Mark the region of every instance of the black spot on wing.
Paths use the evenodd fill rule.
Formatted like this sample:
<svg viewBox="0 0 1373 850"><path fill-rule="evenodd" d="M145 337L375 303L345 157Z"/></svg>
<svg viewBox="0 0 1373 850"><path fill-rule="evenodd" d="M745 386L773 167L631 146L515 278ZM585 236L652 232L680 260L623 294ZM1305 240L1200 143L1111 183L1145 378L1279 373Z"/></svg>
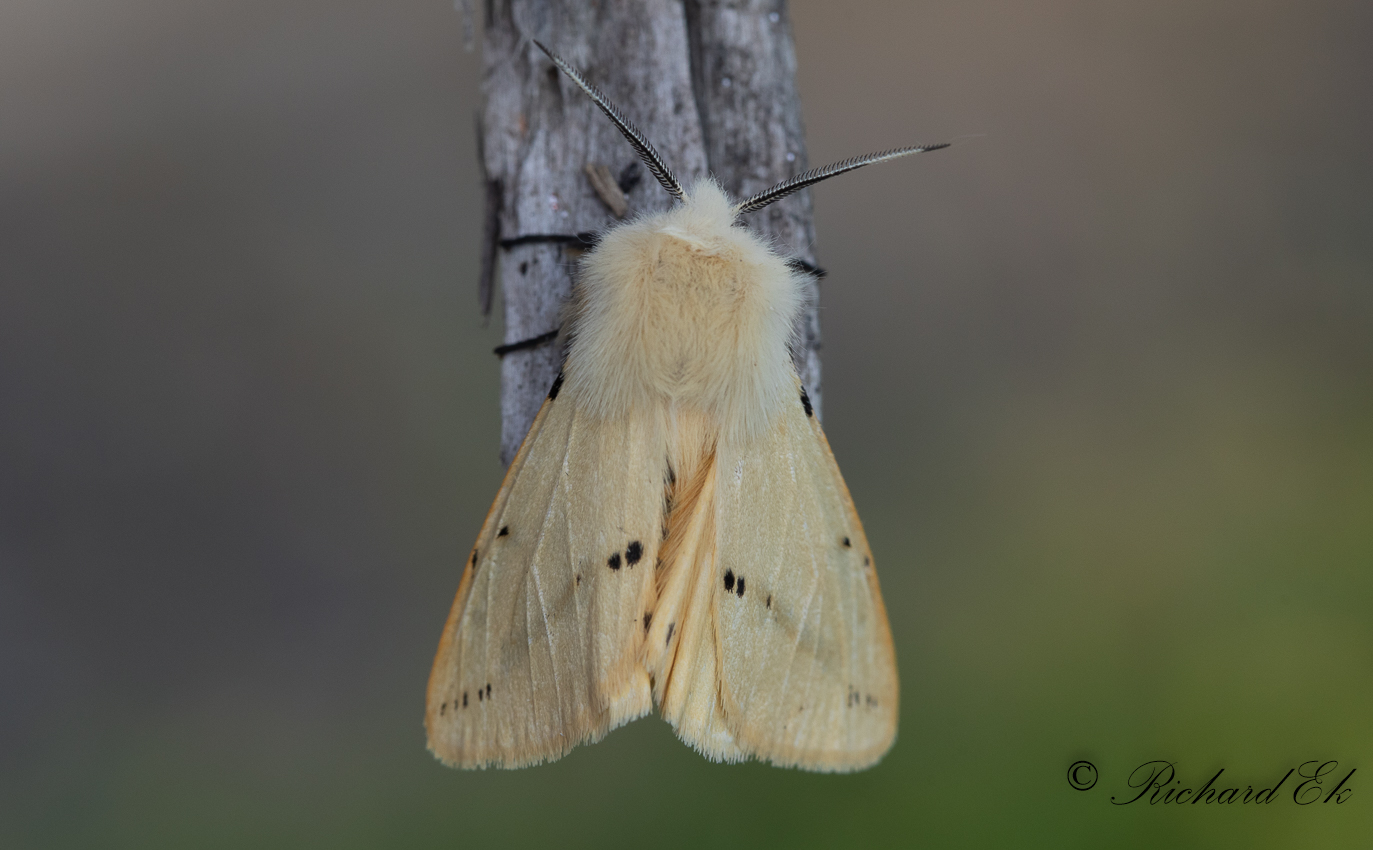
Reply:
<svg viewBox="0 0 1373 850"><path fill-rule="evenodd" d="M650 627L652 619L652 614L647 612L643 616L643 627L646 633L647 633Z"/></svg>
<svg viewBox="0 0 1373 850"><path fill-rule="evenodd" d="M864 564L865 566L869 566L871 565L871 561L870 556L865 556L864 559Z"/></svg>
<svg viewBox="0 0 1373 850"><path fill-rule="evenodd" d="M625 555L626 563L630 566L637 564L641 558L643 553L643 549L642 544L638 541L633 541L628 545Z"/></svg>
<svg viewBox="0 0 1373 850"><path fill-rule="evenodd" d="M745 592L745 578L741 576L737 578L736 593L739 598L742 598Z"/></svg>
<svg viewBox="0 0 1373 850"><path fill-rule="evenodd" d="M478 560L478 556L479 550L474 547L471 558L470 565L475 568L477 564Z"/></svg>
<svg viewBox="0 0 1373 850"><path fill-rule="evenodd" d="M580 586L582 579L581 573L575 574L575 581L577 586Z"/></svg>
<svg viewBox="0 0 1373 850"><path fill-rule="evenodd" d="M462 707L465 708L468 706L468 692L464 691L462 697Z"/></svg>
<svg viewBox="0 0 1373 850"><path fill-rule="evenodd" d="M813 416L813 408L810 400L804 386L801 387L800 399L804 410L808 418Z"/></svg>
<svg viewBox="0 0 1373 850"><path fill-rule="evenodd" d="M723 580L724 588L726 592L730 592L734 590L735 584L735 576L732 570L726 570Z"/></svg>
<svg viewBox="0 0 1373 850"><path fill-rule="evenodd" d="M770 593L766 598L765 605L770 611L771 606L772 596Z"/></svg>
<svg viewBox="0 0 1373 850"><path fill-rule="evenodd" d="M619 552L616 552L609 557L607 564L611 570L619 570L621 566L621 557Z"/></svg>
<svg viewBox="0 0 1373 850"><path fill-rule="evenodd" d="M851 548L851 542L849 537L845 536L842 540L842 546L845 548Z"/></svg>
<svg viewBox="0 0 1373 850"><path fill-rule="evenodd" d="M485 690L487 699L490 699L491 695L492 687L490 683L486 683Z"/></svg>
<svg viewBox="0 0 1373 850"><path fill-rule="evenodd" d="M548 400L555 400L559 393L563 383L564 377L562 372L560 371L556 377L552 385L548 394Z"/></svg>
<svg viewBox="0 0 1373 850"><path fill-rule="evenodd" d="M497 537L504 537L509 535L509 525L503 525L498 532Z"/></svg>
<svg viewBox="0 0 1373 850"><path fill-rule="evenodd" d="M443 716L446 712L447 702L441 703L440 711L440 715Z"/></svg>
<svg viewBox="0 0 1373 850"><path fill-rule="evenodd" d="M671 622L666 632L665 642L665 646L670 644L673 635L675 630L675 622Z"/></svg>

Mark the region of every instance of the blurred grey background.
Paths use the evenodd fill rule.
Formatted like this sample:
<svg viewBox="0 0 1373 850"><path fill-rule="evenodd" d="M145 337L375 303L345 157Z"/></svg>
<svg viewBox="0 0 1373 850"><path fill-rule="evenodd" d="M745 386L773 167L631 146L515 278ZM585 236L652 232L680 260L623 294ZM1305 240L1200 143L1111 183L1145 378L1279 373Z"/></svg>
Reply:
<svg viewBox="0 0 1373 850"><path fill-rule="evenodd" d="M481 58L463 50L463 22L450 3L7 0L0 8L0 845L7 847L747 846L1354 847L1373 833L1373 769L1354 774L1347 803L1297 806L1286 792L1269 806L1113 807L1135 765L1167 758L1184 778L1259 785L1312 758L1358 769L1373 751L1373 330L1373 5L1357 2L926 2L797 0L791 6L812 164L905 143L969 136L951 150L849 174L815 190L819 259L832 273L824 287L826 427L873 544L902 664L903 714L898 745L876 769L844 778L704 762L654 717L552 765L518 772L456 773L427 756L421 725L425 677L462 561L498 484L498 319L486 325L475 306L480 197L473 139ZM1099 786L1075 792L1064 771L1082 757L1098 764Z"/></svg>

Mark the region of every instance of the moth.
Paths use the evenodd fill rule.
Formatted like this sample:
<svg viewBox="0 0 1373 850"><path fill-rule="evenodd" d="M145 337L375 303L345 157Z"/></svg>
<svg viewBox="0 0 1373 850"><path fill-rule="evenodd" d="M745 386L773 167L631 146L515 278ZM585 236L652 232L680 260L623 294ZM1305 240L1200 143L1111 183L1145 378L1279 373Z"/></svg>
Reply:
<svg viewBox="0 0 1373 850"><path fill-rule="evenodd" d="M734 201L708 177L685 189L639 130L573 67L535 43L616 125L676 204L667 211L642 216L607 229L583 258L569 310L566 359L501 486L466 564L429 678L426 712L428 747L445 763L461 767L519 767L551 760L657 708L682 739L711 760L734 762L754 758L815 771L851 771L874 765L894 743L898 713L898 681L893 644L870 548L843 479L790 356L797 316L805 305L806 265L787 260L742 225L740 218L818 181L865 165L946 146L930 145L895 149L807 171L743 201Z"/></svg>

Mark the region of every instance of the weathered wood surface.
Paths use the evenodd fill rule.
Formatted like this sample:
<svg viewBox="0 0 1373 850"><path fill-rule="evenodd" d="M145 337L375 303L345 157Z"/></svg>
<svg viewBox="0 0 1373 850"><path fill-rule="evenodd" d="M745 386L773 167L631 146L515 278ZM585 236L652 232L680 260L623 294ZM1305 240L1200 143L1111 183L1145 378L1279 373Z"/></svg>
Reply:
<svg viewBox="0 0 1373 850"><path fill-rule="evenodd" d="M577 252L557 244L528 244L498 249L496 241L532 234L570 234L601 229L617 220L594 190L584 166L604 165L617 176L638 159L632 149L586 96L557 71L531 40L538 39L579 69L639 126L686 186L709 170L734 197L748 196L807 168L795 73L794 50L785 0L641 0L609 3L568 0L491 0L486 4L484 106L481 121L482 161L487 183L486 286L493 270L502 284L506 343L532 338L556 328L570 288ZM561 364L562 350L554 344L506 355L502 361L502 462L511 461ZM810 195L803 191L748 217L746 225L773 239L780 252L814 263ZM814 298L802 326L796 364L818 411L820 400L819 327ZM643 168L640 181L627 192L630 213L666 209L673 200Z"/></svg>

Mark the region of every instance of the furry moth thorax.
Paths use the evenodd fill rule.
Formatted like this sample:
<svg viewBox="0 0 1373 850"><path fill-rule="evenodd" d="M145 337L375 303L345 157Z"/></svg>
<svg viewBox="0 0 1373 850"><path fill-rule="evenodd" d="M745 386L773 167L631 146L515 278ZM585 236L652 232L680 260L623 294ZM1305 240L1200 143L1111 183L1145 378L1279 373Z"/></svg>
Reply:
<svg viewBox="0 0 1373 850"><path fill-rule="evenodd" d="M670 210L645 215L609 230L583 259L570 314L570 344L565 370L568 394L591 415L608 419L658 403L703 414L728 438L749 440L766 431L782 405L795 402L795 374L790 352L797 318L806 303L806 282L761 239L736 223L735 205L712 179L701 179Z"/></svg>
<svg viewBox="0 0 1373 850"><path fill-rule="evenodd" d="M664 213L649 214L609 230L583 262L569 315L570 345L564 377L579 409L601 420L636 416L653 407L699 419L722 441L750 442L766 432L785 403L796 401L797 381L790 354L794 324L805 304L807 285L767 244L738 225L738 218L830 177L871 164L940 148L946 144L909 146L853 158L804 172L733 204L715 181L705 178L686 190L644 135L601 92L569 64L536 40L534 44L605 113L621 132L659 183L679 204Z"/></svg>

